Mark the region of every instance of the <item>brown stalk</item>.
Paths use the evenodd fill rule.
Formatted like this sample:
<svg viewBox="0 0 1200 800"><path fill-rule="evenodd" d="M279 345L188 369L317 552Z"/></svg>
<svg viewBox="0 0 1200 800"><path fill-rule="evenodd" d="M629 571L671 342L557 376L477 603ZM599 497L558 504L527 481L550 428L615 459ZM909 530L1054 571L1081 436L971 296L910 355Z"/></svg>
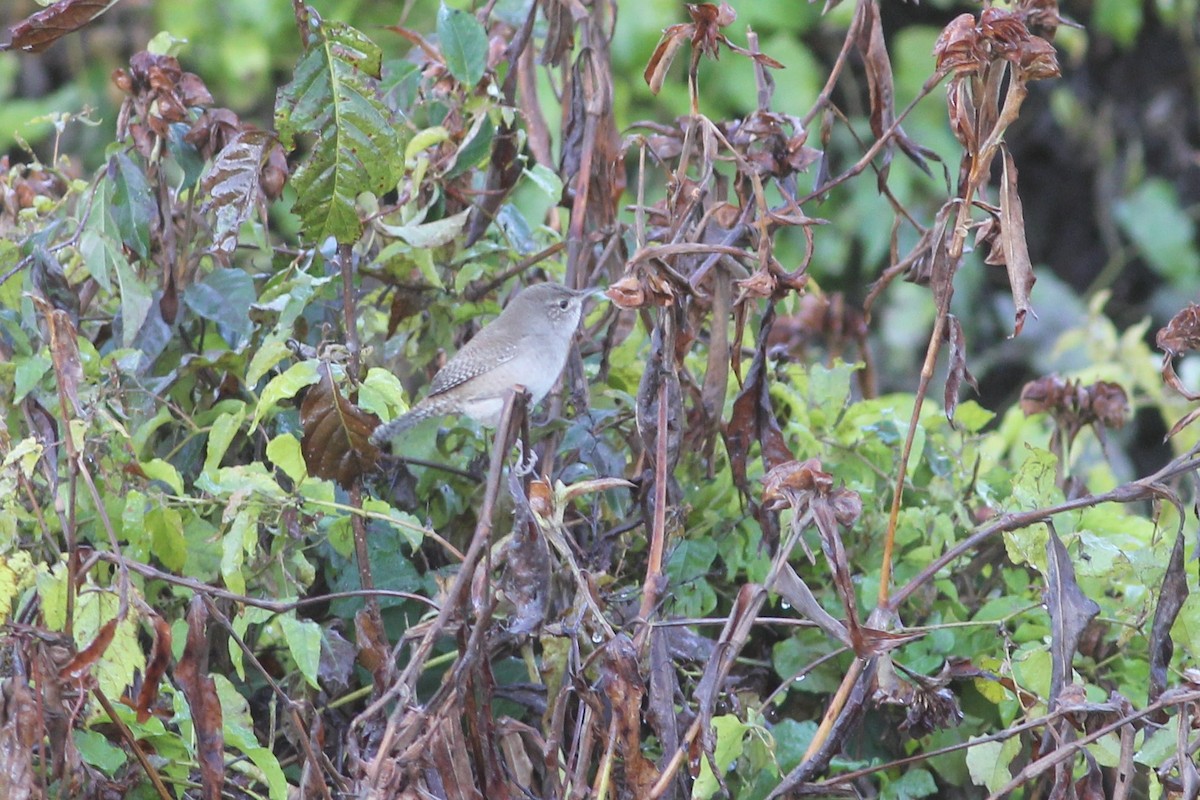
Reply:
<svg viewBox="0 0 1200 800"><path fill-rule="evenodd" d="M381 778L389 772L383 767L391 761L391 752L398 736L401 722L406 720L415 691L415 686L435 643L454 615L464 606L478 565L490 548L493 523L492 519L501 481L501 476L516 413L524 410L525 394L510 391L507 395L496 431L484 499L472 541L444 603L397 680L378 700L358 715L351 723L351 728L363 726L378 710L395 701L395 707L389 717L374 757L367 766L365 776L366 784L379 792ZM422 710L410 722L419 730L427 713Z"/></svg>
<svg viewBox="0 0 1200 800"><path fill-rule="evenodd" d="M133 753L136 759L150 781L159 797L163 800L172 800L172 795L166 787L160 775L148 758L130 729L117 712L99 686L92 686L92 693L111 721L116 727L122 739Z"/></svg>
<svg viewBox="0 0 1200 800"><path fill-rule="evenodd" d="M649 620L658 602L659 593L663 585L662 563L665 546L666 489L667 483L666 471L668 423L667 417L668 399L668 380L662 379L659 385L655 466L655 505L649 557L643 589L643 597L639 612L641 624L634 642L639 650L646 642L650 628Z"/></svg>

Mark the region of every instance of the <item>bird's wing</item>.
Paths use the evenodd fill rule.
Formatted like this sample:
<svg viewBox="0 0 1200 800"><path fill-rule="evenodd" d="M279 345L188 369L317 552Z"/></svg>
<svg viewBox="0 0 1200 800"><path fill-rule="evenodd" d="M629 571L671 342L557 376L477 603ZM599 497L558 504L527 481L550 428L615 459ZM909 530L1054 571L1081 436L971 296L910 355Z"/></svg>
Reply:
<svg viewBox="0 0 1200 800"><path fill-rule="evenodd" d="M433 378L429 394L431 396L445 392L513 359L520 349L516 344L500 347L488 347L486 357L481 357L478 351L485 349L480 342L475 348L479 338L479 334L466 344Z"/></svg>

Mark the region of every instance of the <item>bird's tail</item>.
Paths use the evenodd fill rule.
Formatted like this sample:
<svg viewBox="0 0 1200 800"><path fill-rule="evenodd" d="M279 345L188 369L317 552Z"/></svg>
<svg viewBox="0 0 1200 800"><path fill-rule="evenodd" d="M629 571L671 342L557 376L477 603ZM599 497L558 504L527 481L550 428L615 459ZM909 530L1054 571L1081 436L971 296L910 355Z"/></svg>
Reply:
<svg viewBox="0 0 1200 800"><path fill-rule="evenodd" d="M419 404L408 412L387 423L378 426L371 434L369 440L371 444L378 447L390 441L426 419L437 415L441 412L437 407Z"/></svg>

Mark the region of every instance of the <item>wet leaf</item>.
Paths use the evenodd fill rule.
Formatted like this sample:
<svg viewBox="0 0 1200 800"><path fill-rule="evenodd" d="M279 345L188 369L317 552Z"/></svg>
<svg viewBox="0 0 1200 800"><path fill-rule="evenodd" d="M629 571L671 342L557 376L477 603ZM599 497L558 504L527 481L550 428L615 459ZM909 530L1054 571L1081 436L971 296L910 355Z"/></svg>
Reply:
<svg viewBox="0 0 1200 800"><path fill-rule="evenodd" d="M30 53L40 53L60 38L85 26L116 4L119 0L58 0L51 5L31 15L10 28L11 41L0 48L19 50Z"/></svg>
<svg viewBox="0 0 1200 800"><path fill-rule="evenodd" d="M363 411L344 398L333 381L330 365L323 362L318 368L319 382L305 394L300 411L300 418L303 431L301 446L309 475L335 480L347 487L359 478L364 471L372 467L380 456L379 450L369 440L371 434L380 423L378 417Z"/></svg>
<svg viewBox="0 0 1200 800"><path fill-rule="evenodd" d="M213 232L213 248L230 255L238 245L240 229L264 198L260 182L260 176L271 148L275 145L275 139L270 133L260 130L247 130L237 134L217 154L202 180L202 187L209 195L201 207L202 214L216 210L216 221Z"/></svg>
<svg viewBox="0 0 1200 800"><path fill-rule="evenodd" d="M335 22L320 22L295 69L293 81L278 91L274 121L284 148L291 150L298 135L314 136L316 141L291 178L297 198L292 210L301 218L306 241L321 242L332 235L340 243L356 242L363 228L354 202L361 192L381 194L393 186L401 166L401 147L391 111L382 103L380 81L381 51L370 39L350 26Z"/></svg>

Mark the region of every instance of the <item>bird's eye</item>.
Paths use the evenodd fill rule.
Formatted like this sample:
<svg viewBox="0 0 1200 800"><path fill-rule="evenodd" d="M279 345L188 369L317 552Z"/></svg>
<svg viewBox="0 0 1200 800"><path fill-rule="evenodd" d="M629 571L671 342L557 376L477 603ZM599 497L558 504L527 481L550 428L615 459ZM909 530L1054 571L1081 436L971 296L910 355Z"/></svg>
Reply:
<svg viewBox="0 0 1200 800"><path fill-rule="evenodd" d="M569 307L569 300L565 299L559 301L559 305L560 309L565 310Z"/></svg>

